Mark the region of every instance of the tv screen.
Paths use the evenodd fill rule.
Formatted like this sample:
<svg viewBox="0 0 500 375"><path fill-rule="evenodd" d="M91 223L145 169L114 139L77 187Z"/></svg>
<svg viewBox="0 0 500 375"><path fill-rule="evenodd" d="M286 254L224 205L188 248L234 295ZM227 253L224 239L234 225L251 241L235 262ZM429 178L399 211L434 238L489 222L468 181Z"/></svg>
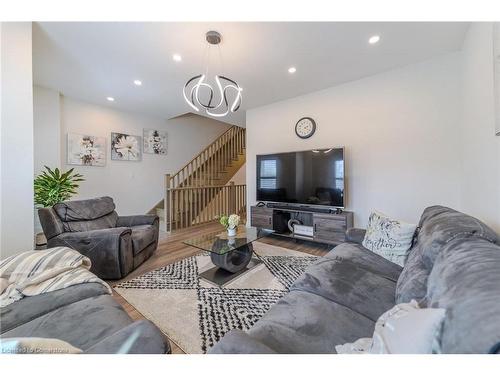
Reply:
<svg viewBox="0 0 500 375"><path fill-rule="evenodd" d="M330 148L305 151L263 155L257 155L257 192L256 197L258 201L293 203L297 204L329 206L344 208L344 148Z"/></svg>

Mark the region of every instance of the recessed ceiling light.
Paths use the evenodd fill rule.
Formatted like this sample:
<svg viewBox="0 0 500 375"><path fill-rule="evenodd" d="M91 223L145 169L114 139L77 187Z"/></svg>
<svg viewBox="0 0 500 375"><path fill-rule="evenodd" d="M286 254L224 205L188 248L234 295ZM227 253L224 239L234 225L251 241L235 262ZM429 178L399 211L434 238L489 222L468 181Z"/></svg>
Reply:
<svg viewBox="0 0 500 375"><path fill-rule="evenodd" d="M368 41L370 45L371 44L375 44L379 42L380 40L380 36L378 35L374 35L370 37Z"/></svg>
<svg viewBox="0 0 500 375"><path fill-rule="evenodd" d="M290 67L288 70L289 73L292 74L296 72L296 68L294 67Z"/></svg>
<svg viewBox="0 0 500 375"><path fill-rule="evenodd" d="M115 99L112 97L107 97L106 99L111 102L114 102Z"/></svg>
<svg viewBox="0 0 500 375"><path fill-rule="evenodd" d="M181 55L177 54L174 54L173 56L173 60L178 62L182 61L182 59Z"/></svg>
<svg viewBox="0 0 500 375"><path fill-rule="evenodd" d="M142 81L140 80L134 80L133 82L136 86L140 86L142 85Z"/></svg>

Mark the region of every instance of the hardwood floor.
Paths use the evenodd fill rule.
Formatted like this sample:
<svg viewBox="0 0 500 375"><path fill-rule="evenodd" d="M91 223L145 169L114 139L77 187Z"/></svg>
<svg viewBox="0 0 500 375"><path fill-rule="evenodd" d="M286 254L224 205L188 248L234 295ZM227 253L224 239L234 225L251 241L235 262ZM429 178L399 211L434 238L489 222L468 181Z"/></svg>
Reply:
<svg viewBox="0 0 500 375"><path fill-rule="evenodd" d="M198 226L177 231L172 234L161 233L158 248L154 255L138 268L126 277L120 280L109 283L113 286L121 282L129 280L148 272L179 260L199 253L199 249L183 244L183 241L189 238L213 232L222 229L219 223L214 222ZM332 245L319 244L306 241L289 239L272 235L261 239L259 241L269 244L307 253L312 255L323 256L331 249ZM141 319L145 319L139 312L122 297L118 294L114 292L114 298L121 304L132 319L136 320ZM170 342L173 354L185 354L182 350L172 342Z"/></svg>

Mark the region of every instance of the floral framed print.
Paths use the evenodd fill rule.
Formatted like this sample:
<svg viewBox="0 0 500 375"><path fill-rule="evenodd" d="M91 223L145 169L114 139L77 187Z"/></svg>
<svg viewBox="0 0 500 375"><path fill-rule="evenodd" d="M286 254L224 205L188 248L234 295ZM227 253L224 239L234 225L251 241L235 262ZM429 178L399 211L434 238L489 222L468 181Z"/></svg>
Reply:
<svg viewBox="0 0 500 375"><path fill-rule="evenodd" d="M143 129L143 152L149 154L166 155L167 151L167 133L166 131L147 129Z"/></svg>
<svg viewBox="0 0 500 375"><path fill-rule="evenodd" d="M121 133L111 133L111 160L140 161L142 157L141 150L141 136L130 135Z"/></svg>
<svg viewBox="0 0 500 375"><path fill-rule="evenodd" d="M67 133L67 164L73 165L90 166L105 166L106 162L106 140L104 137L100 137L85 135L71 133Z"/></svg>

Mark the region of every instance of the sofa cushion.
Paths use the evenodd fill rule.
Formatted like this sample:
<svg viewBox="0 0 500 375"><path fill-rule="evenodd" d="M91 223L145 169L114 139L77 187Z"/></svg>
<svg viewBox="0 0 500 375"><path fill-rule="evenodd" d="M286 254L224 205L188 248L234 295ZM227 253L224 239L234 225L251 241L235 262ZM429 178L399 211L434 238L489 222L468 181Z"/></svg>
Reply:
<svg viewBox="0 0 500 375"><path fill-rule="evenodd" d="M0 328L2 333L6 332L59 308L90 297L108 294L108 290L102 284L96 283L85 283L46 293L24 298L0 309L1 321Z"/></svg>
<svg viewBox="0 0 500 375"><path fill-rule="evenodd" d="M272 350L281 353L335 353L335 345L353 341L361 337L371 336L375 323L370 319L354 311L347 307L330 301L318 295L298 290L293 290L282 298L249 330L248 334L256 339Z"/></svg>
<svg viewBox="0 0 500 375"><path fill-rule="evenodd" d="M85 350L85 354L161 354L170 352L170 346L166 337L154 324L147 320L139 320L122 328L91 347Z"/></svg>
<svg viewBox="0 0 500 375"><path fill-rule="evenodd" d="M395 300L397 304L410 302L412 299L420 301L424 298L427 292L427 280L430 272L424 264L422 258L421 251L417 246L408 256L405 266L398 279L396 287Z"/></svg>
<svg viewBox="0 0 500 375"><path fill-rule="evenodd" d="M374 273L380 274L382 276L396 282L402 270L402 267L364 248L361 244L353 243L344 243L337 246L324 256L324 258L331 259L338 259L351 262Z"/></svg>
<svg viewBox="0 0 500 375"><path fill-rule="evenodd" d="M1 337L35 337L56 338L67 342L85 351L96 343L132 322L132 320L119 304L110 295L102 295L89 298L61 307L2 334Z"/></svg>
<svg viewBox="0 0 500 375"><path fill-rule="evenodd" d="M370 215L365 236L362 242L362 246L403 267L408 249L411 247L414 234L417 226L413 224L406 223L400 220L391 218L384 214L374 211Z"/></svg>
<svg viewBox="0 0 500 375"><path fill-rule="evenodd" d="M432 269L434 261L442 247L449 241L457 237L471 235L478 238L483 238L493 243L498 243L498 236L493 230L479 220L473 217L449 208L440 206L433 206L425 209L422 215L419 225L420 229L418 234L417 241L422 252L422 260L428 269Z"/></svg>
<svg viewBox="0 0 500 375"><path fill-rule="evenodd" d="M138 255L142 251L149 245L155 241L156 234L154 226L150 225L140 225L138 226L131 227L132 231L132 237L133 252L134 256Z"/></svg>
<svg viewBox="0 0 500 375"><path fill-rule="evenodd" d="M455 239L444 245L436 259L428 280L428 289L427 300L429 307L440 307L446 309L446 313L441 340L441 349L443 353L488 353L496 343L500 342L500 247L486 239L469 236Z"/></svg>
<svg viewBox="0 0 500 375"><path fill-rule="evenodd" d="M102 198L97 198L85 200L69 201L59 203L53 206L53 208L61 219L61 220L66 222L71 221L79 221L94 220L112 213L115 209L115 205L112 198L108 197L100 197Z"/></svg>
<svg viewBox="0 0 500 375"><path fill-rule="evenodd" d="M93 220L73 221L63 221L62 224L65 232L83 232L95 230L104 229L115 228L116 226L118 216L116 212L111 212L111 213Z"/></svg>
<svg viewBox="0 0 500 375"><path fill-rule="evenodd" d="M461 237L473 236L479 238L483 238L494 243L498 242L498 237L496 233L478 219L449 208L441 206L432 206L425 209L420 219L418 235L414 244L409 253L403 270L398 281L396 292L396 303L408 302L412 299L420 300L426 295L427 289L427 279L432 269L435 259L445 244L450 241L456 238Z"/></svg>
<svg viewBox="0 0 500 375"><path fill-rule="evenodd" d="M321 296L329 301L346 307L367 318L375 321L379 316L394 305L394 296L396 283L379 274L370 271L354 263L337 259L320 259L319 261L307 268L306 272L296 280L290 289L303 291Z"/></svg>

